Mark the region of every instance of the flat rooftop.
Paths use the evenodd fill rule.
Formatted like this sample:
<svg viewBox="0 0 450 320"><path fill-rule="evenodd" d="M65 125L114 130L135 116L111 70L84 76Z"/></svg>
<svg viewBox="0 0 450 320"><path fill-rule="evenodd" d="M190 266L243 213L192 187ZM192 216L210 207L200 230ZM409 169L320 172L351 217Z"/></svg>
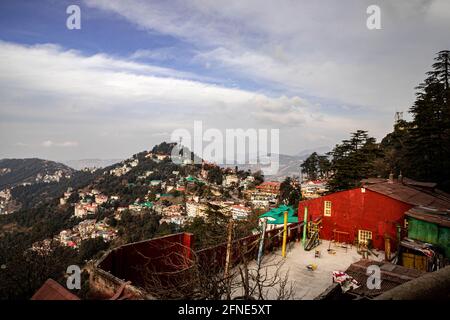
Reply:
<svg viewBox="0 0 450 320"><path fill-rule="evenodd" d="M332 283L332 271L339 271L345 272L350 265L362 259L355 246L347 245L347 249L333 243L330 245L330 241L322 240L321 244L310 251L305 251L300 242L293 242L288 244L288 248L286 258L281 257L281 250L278 250L271 254L266 255L263 260L262 269L265 264L269 275L273 275L277 268L274 264L284 260L280 268L279 272L283 277L288 271L288 281L292 284L293 290L293 296L289 299L306 300L311 300L317 297L329 287ZM384 260L384 251L372 250L379 256L369 255L370 260L380 261ZM276 299L277 295L276 288L270 288L268 292L269 298ZM307 266L311 264L318 266L314 271L308 270ZM320 250L320 258L315 257L315 250ZM257 263L253 262L248 266L254 269ZM329 246L335 253L333 254L328 253Z"/></svg>

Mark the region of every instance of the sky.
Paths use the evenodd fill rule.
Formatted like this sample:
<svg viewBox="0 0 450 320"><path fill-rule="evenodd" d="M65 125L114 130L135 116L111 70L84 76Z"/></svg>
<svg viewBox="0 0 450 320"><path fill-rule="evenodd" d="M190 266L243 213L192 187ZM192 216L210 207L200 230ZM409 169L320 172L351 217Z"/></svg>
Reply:
<svg viewBox="0 0 450 320"><path fill-rule="evenodd" d="M405 116L415 97L415 88L424 78L432 63L436 52L450 48L450 0L403 0L391 1L369 0L302 1L227 0L155 1L131 0L40 1L2 0L0 4L0 158L37 157L54 160L97 158L125 158L170 138L172 131L182 128L191 130L195 121L202 121L204 128L231 129L280 129L280 153L296 154L302 150L333 146L358 129L368 130L369 134L379 139L392 130L395 112L403 111ZM69 30L66 26L67 6L77 4L81 11L81 30ZM366 23L368 6L373 4L380 6L381 30L368 30Z"/></svg>

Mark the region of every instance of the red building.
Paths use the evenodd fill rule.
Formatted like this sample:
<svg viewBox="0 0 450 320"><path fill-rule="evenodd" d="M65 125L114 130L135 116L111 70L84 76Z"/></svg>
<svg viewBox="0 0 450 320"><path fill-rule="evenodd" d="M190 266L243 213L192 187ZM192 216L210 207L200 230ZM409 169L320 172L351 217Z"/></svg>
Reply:
<svg viewBox="0 0 450 320"><path fill-rule="evenodd" d="M308 221L322 216L322 227L320 234L322 239L353 243L357 240L363 242L370 238L374 247L378 249L384 250L386 237L391 239L391 245L397 245L397 226L404 227L404 215L411 207L420 206L448 209L450 208L450 195L434 190L435 184L416 182L405 178L401 183L384 179L368 179L363 182L363 187L335 193L318 198L299 202L299 222L304 220L304 207L308 207Z"/></svg>

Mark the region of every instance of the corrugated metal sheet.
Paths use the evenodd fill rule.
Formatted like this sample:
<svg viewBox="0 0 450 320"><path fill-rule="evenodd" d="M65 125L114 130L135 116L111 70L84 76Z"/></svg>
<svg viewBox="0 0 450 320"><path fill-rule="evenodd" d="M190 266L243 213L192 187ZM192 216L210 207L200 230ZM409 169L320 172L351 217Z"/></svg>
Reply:
<svg viewBox="0 0 450 320"><path fill-rule="evenodd" d="M450 209L450 195L443 192L435 192L431 190L420 189L413 186L395 182L391 183L386 181L372 184L369 183L364 186L368 189L383 194L397 200L416 206L420 206L431 207L439 209Z"/></svg>
<svg viewBox="0 0 450 320"><path fill-rule="evenodd" d="M445 257L450 258L450 228L442 228L442 226L439 230L439 237L438 241L439 245L443 247L445 253Z"/></svg>
<svg viewBox="0 0 450 320"><path fill-rule="evenodd" d="M405 213L408 218L408 237L410 238L437 245L439 247L443 250L446 257L450 258L450 217L448 212L442 212L431 210L424 208L412 208Z"/></svg>
<svg viewBox="0 0 450 320"><path fill-rule="evenodd" d="M438 244L439 226L435 224L429 222L418 220L414 218L408 218L408 238L419 240L425 242L434 244Z"/></svg>
<svg viewBox="0 0 450 320"><path fill-rule="evenodd" d="M410 217L414 218L418 220L425 221L441 226L445 227L450 228L450 216L448 211L440 211L434 210L427 208L418 207L414 207L407 211L405 214Z"/></svg>
<svg viewBox="0 0 450 320"><path fill-rule="evenodd" d="M404 283L419 277L424 274L424 272L417 270L407 268L389 263L369 260L361 260L351 265L345 272L356 280L357 280L360 286L359 288L351 290L352 293L368 297L374 297L382 293L390 290ZM371 265L378 265L381 270L381 282L380 289L369 289L367 286L367 281L368 277L367 272L367 267Z"/></svg>

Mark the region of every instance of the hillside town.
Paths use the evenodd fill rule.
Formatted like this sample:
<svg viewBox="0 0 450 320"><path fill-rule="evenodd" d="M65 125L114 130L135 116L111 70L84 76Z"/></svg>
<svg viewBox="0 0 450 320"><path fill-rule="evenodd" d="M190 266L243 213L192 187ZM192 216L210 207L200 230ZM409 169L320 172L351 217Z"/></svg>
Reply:
<svg viewBox="0 0 450 320"><path fill-rule="evenodd" d="M83 240L97 238L114 245L99 260L88 263L86 267L90 275L89 285L93 297L104 298L118 295L127 299L158 297L158 290L146 287L139 274L141 260L133 256L137 253L149 259L163 259L173 245L187 246L203 259L197 263L212 263L209 259L228 247L231 242L196 249L193 240L196 235L185 231L184 227L199 219L207 222L212 212L223 215L227 221L241 222L254 219L253 229L241 238L233 239L236 250L243 243L255 239L255 244L262 243L263 251L258 252L258 259L280 259L278 251L281 246L284 266L279 268L283 273L289 268L304 268L301 272L290 275L296 294L290 298L321 299L376 298L409 281L419 281L426 273L439 271L449 264L450 244L446 235L450 230L450 195L436 189L436 184L418 182L408 178L391 174L386 178L373 178L362 180L359 187L345 191L329 192L326 180L308 180L288 179L284 182L264 181L257 175L228 168L221 168L205 161L199 166L184 164L168 173L167 178L161 178L158 172L172 167L169 154L146 152L116 165L124 175L113 169L105 171L104 176L127 178L133 172L137 182L121 181L128 188L144 188L139 197L123 201L124 194L107 192L95 184L79 190L68 189L59 200L59 206L73 208L72 219L79 221L72 228L62 230L54 238L34 243L31 249L40 252L48 252L49 244L55 242L75 250L79 249ZM139 242L123 243L117 226L125 216L138 217L149 213L159 215L159 223L173 226L169 235ZM358 271L361 265L368 265L369 261L385 270L391 270L382 287L374 291L360 290L367 277ZM119 249L135 262L131 265L122 265L125 258L111 258ZM298 195L296 201L289 203L288 198L281 199L287 187L291 195L295 191ZM153 266L161 272L172 270L161 260ZM44 285L32 299L39 299L42 291L51 290ZM237 265L242 262L239 252L234 258ZM214 175L221 172L221 183L217 183ZM101 219L97 218L101 212L111 212ZM151 163L157 164L150 170L144 169ZM213 267L220 267L224 261L220 260ZM271 290L268 297L277 298ZM226 235L226 224L222 232ZM120 269L122 274L114 273Z"/></svg>
<svg viewBox="0 0 450 320"><path fill-rule="evenodd" d="M139 158L128 159L118 164L112 169L105 171L104 175L116 178L125 177L134 169L133 175L137 181L126 185L132 189L138 186L147 190L142 196L124 201L119 194L107 194L96 188L85 187L79 190L67 189L59 199L59 206L73 208L72 218L82 220L71 229L62 230L54 239L62 245L77 249L83 239L101 237L108 242L114 240L117 236L117 229L108 225L108 221L112 219L117 223L125 213L137 216L145 213L152 212L160 216L159 224L174 225L176 230L180 230L183 226L197 218L206 218L212 207L217 208L217 212L236 221L245 221L250 217L275 207L280 199L280 182L272 181L256 182L254 177L248 172L237 172L237 169L223 169L211 163L203 162L199 169L192 165L182 164L181 169L189 168L192 174L182 175L179 170L173 170L165 180L154 179L160 175L158 167L164 169L165 163L170 163L171 154L147 152ZM97 222L95 218L100 212L111 212L110 217ZM140 170L141 166L150 162L157 166L152 170ZM211 180L212 172L219 173L221 184ZM290 188L299 189L300 183L296 180L292 180ZM317 194L316 190L308 190L313 195ZM37 249L40 245L36 243L32 246ZM48 243L49 238L41 243ZM71 199L78 199L75 203Z"/></svg>
<svg viewBox="0 0 450 320"><path fill-rule="evenodd" d="M446 302L450 300L450 53L448 35L450 28L450 0L342 1L277 1L251 0L203 1L101 0L53 1L1 0L0 13L0 302L10 301L13 316L40 306L43 315L111 318L136 316L139 307L145 308L145 316L186 319L319 317L327 310L334 316L365 317L378 311L383 317L405 318L421 309L425 317L446 313ZM414 300L415 307L391 303L399 317L375 301ZM59 310L45 300L86 301ZM422 300L445 302L441 305L420 305ZM316 300L312 306L303 305L304 300ZM131 300L125 304L108 301ZM88 304L95 312L83 310Z"/></svg>

